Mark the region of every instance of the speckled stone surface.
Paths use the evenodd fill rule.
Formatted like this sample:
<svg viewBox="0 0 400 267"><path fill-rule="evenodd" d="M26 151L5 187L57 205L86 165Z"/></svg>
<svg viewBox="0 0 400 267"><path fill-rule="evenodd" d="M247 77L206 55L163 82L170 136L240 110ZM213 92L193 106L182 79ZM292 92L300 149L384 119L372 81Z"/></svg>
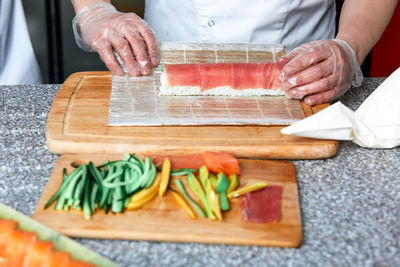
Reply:
<svg viewBox="0 0 400 267"><path fill-rule="evenodd" d="M341 142L337 155L333 158L321 160L304 160L294 161L296 166L303 228L303 244L297 249L171 243L78 239L82 244L108 257L123 266L201 266L205 265L220 266L242 265L275 266L400 266L400 148L381 150L364 149L350 142ZM44 85L40 86L0 86L0 201L16 209L29 216L33 214L37 202L57 161L58 156L50 153L46 147L45 134L47 114L60 85ZM346 105L355 110L362 102L383 80L382 78L367 78L362 87L352 89L340 99Z"/></svg>

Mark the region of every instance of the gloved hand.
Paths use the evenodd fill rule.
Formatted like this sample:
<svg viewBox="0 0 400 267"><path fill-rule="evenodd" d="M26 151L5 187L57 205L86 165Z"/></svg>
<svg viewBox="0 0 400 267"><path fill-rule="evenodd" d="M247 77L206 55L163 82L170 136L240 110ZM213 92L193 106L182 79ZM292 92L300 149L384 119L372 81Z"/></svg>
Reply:
<svg viewBox="0 0 400 267"><path fill-rule="evenodd" d="M116 58L114 51L118 54L122 60L129 74L133 76L150 75L153 67L158 65L160 60L160 56L154 34L146 22L135 14L118 12L113 5L103 2L98 2L84 8L77 14L73 20L73 26L75 38L78 45L83 49L89 51L97 51L104 62L111 71L116 75L124 75L124 71Z"/></svg>
<svg viewBox="0 0 400 267"><path fill-rule="evenodd" d="M278 59L278 62L283 63L287 62L283 68L279 78L283 83L281 89L285 91L287 95L293 98L300 99L304 98L304 101L309 105L314 105L328 102L343 95L351 86L360 86L363 79L363 75L355 53L351 46L342 40L335 39L333 40L326 40L316 41L302 45L290 53L285 57Z"/></svg>

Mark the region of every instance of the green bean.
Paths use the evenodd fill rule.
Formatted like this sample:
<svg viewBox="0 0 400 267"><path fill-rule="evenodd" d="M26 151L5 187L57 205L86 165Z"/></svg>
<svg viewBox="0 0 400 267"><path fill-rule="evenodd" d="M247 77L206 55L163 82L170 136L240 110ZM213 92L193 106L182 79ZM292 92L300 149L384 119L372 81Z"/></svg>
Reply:
<svg viewBox="0 0 400 267"><path fill-rule="evenodd" d="M145 166L144 173L141 175L140 179L140 183L141 187L146 187L147 183L147 180L146 180L148 177L151 165L150 167L150 160L151 159L147 158L145 160Z"/></svg>
<svg viewBox="0 0 400 267"><path fill-rule="evenodd" d="M113 213L117 213L121 211L122 211L123 207L122 192L122 187L117 187L113 190L112 191L113 199L111 209ZM122 180L123 175L115 179L116 184L117 183Z"/></svg>
<svg viewBox="0 0 400 267"><path fill-rule="evenodd" d="M103 183L107 183L120 176L123 174L123 169L118 169L116 172L111 175L108 175L103 181Z"/></svg>
<svg viewBox="0 0 400 267"><path fill-rule="evenodd" d="M94 183L92 187L92 189L90 199L91 199L90 202L91 212L94 213L94 212L97 208L98 205L97 198L99 186L95 183Z"/></svg>
<svg viewBox="0 0 400 267"><path fill-rule="evenodd" d="M90 180L88 178L85 183L84 190L84 194L83 207L85 219L89 220L91 217L90 199L90 192L89 188L90 184Z"/></svg>
<svg viewBox="0 0 400 267"><path fill-rule="evenodd" d="M103 178L100 173L98 168L95 166L93 162L89 162L89 170L92 176L98 185L101 193L103 192L102 182Z"/></svg>
<svg viewBox="0 0 400 267"><path fill-rule="evenodd" d="M98 167L99 169L110 166L121 166L128 165L132 168L135 169L142 174L141 168L138 165L131 161L113 161L102 165Z"/></svg>
<svg viewBox="0 0 400 267"><path fill-rule="evenodd" d="M156 174L156 169L154 165L155 164L151 164L151 168L149 174L148 183L147 181L146 188L147 188L152 185L152 184L154 181Z"/></svg>
<svg viewBox="0 0 400 267"><path fill-rule="evenodd" d="M70 175L66 176L66 170L64 167L63 173L64 179L62 184L55 194L52 196L46 204L44 208L46 209L47 208L58 198L65 189L76 174L77 169L73 171Z"/></svg>
<svg viewBox="0 0 400 267"><path fill-rule="evenodd" d="M100 202L100 209L104 208L107 204L108 198L110 193L110 189L108 188L104 188L104 191L101 193L99 194L101 195ZM114 171L117 167L115 166L109 166L108 171L108 176L109 176L113 175ZM107 180L107 177L106 179L103 180Z"/></svg>
<svg viewBox="0 0 400 267"><path fill-rule="evenodd" d="M74 191L76 187L78 182L81 178L83 173L84 173L84 169L86 169L86 165L82 165L81 167L83 167L79 170L79 174L75 176L73 180L70 183L66 190L65 197L66 199L73 198Z"/></svg>
<svg viewBox="0 0 400 267"><path fill-rule="evenodd" d="M139 165L143 174L145 166L145 165L143 161L139 158L137 157L133 154L131 154L131 158L130 161L132 162L133 160L136 161Z"/></svg>
<svg viewBox="0 0 400 267"><path fill-rule="evenodd" d="M136 190L136 189L140 187L140 178L137 172L134 172L131 168L127 168L127 172L128 176L129 176L127 180L132 180L135 182L129 185L125 186L127 192L131 192Z"/></svg>
<svg viewBox="0 0 400 267"><path fill-rule="evenodd" d="M106 188L116 188L129 185L133 184L135 181L119 182L116 181L112 183L103 183L103 186Z"/></svg>
<svg viewBox="0 0 400 267"><path fill-rule="evenodd" d="M114 190L110 190L110 192L108 196L106 207L105 210L106 208L106 212L107 214L112 203L112 195L113 197L112 191Z"/></svg>
<svg viewBox="0 0 400 267"><path fill-rule="evenodd" d="M83 195L83 191L86 179L88 179L87 171L87 167L86 165L83 167L82 176L80 180L76 186L73 193L74 206L80 206L80 203Z"/></svg>
<svg viewBox="0 0 400 267"><path fill-rule="evenodd" d="M59 210L63 209L64 204L67 197L66 198L69 189L70 190L72 191L75 185L77 178L81 178L80 177L82 173L82 166L80 166L72 173L71 173L68 179L69 181L67 186L61 190L61 192L55 208L57 210ZM69 188L71 187L72 189Z"/></svg>

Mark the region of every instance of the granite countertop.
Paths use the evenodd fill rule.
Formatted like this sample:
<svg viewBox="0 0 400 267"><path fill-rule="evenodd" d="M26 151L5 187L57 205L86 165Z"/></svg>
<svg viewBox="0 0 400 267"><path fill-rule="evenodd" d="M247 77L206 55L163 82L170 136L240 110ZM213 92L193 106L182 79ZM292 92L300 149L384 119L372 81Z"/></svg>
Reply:
<svg viewBox="0 0 400 267"><path fill-rule="evenodd" d="M247 265L278 266L284 265L295 266L321 265L326 266L400 266L400 148L388 149L364 149L350 142L341 142L336 157L320 160L301 160L293 161L296 166L303 228L303 243L299 249L260 247L155 242L83 239L77 239L82 244L111 259L123 266L147 266L151 265L198 266L209 264L214 266ZM49 152L46 145L45 134L47 116L52 102L61 85L42 85L38 86L0 86L0 201L29 216L33 213L40 196L57 161L58 156ZM362 102L384 79L380 78L367 78L361 87L352 89L340 99L345 105L355 110Z"/></svg>

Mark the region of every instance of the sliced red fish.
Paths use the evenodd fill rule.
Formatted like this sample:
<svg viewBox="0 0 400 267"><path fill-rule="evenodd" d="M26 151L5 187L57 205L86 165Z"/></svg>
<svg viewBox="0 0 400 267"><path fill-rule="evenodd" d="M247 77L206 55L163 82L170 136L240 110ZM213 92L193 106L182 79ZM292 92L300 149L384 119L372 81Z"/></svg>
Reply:
<svg viewBox="0 0 400 267"><path fill-rule="evenodd" d="M170 87L179 86L199 86L202 92L213 88L227 86L237 90L248 89L277 89L280 84L278 76L284 64L282 63L215 63L211 64L205 63L200 64L181 64L165 65L165 69L167 76L168 84Z"/></svg>
<svg viewBox="0 0 400 267"><path fill-rule="evenodd" d="M217 63L215 64L199 64L199 70L200 84L196 85L200 87L201 91L203 92L210 89L218 87L227 86L232 86L233 81L232 80L232 64Z"/></svg>
<svg viewBox="0 0 400 267"><path fill-rule="evenodd" d="M269 75L264 73L264 66L272 65L270 63L266 64L252 63L237 63L232 65L232 69L233 84L230 86L235 89L243 89L260 88L265 89L267 88L263 77Z"/></svg>
<svg viewBox="0 0 400 267"><path fill-rule="evenodd" d="M203 153L203 159L205 164L207 168L210 172L217 173L222 172L227 175L236 174L240 176L241 172L238 159L226 152L209 152L207 151Z"/></svg>
<svg viewBox="0 0 400 267"><path fill-rule="evenodd" d="M165 65L165 69L166 73L170 73L172 75L168 75L168 82L169 86L199 86L200 84L199 68L199 64L172 64L170 65Z"/></svg>
<svg viewBox="0 0 400 267"><path fill-rule="evenodd" d="M283 188L278 185L271 185L257 191L252 192L248 193L243 196L241 208L242 208L242 217L244 221L247 221L259 223L268 223L274 221L279 222L281 219L281 196Z"/></svg>

